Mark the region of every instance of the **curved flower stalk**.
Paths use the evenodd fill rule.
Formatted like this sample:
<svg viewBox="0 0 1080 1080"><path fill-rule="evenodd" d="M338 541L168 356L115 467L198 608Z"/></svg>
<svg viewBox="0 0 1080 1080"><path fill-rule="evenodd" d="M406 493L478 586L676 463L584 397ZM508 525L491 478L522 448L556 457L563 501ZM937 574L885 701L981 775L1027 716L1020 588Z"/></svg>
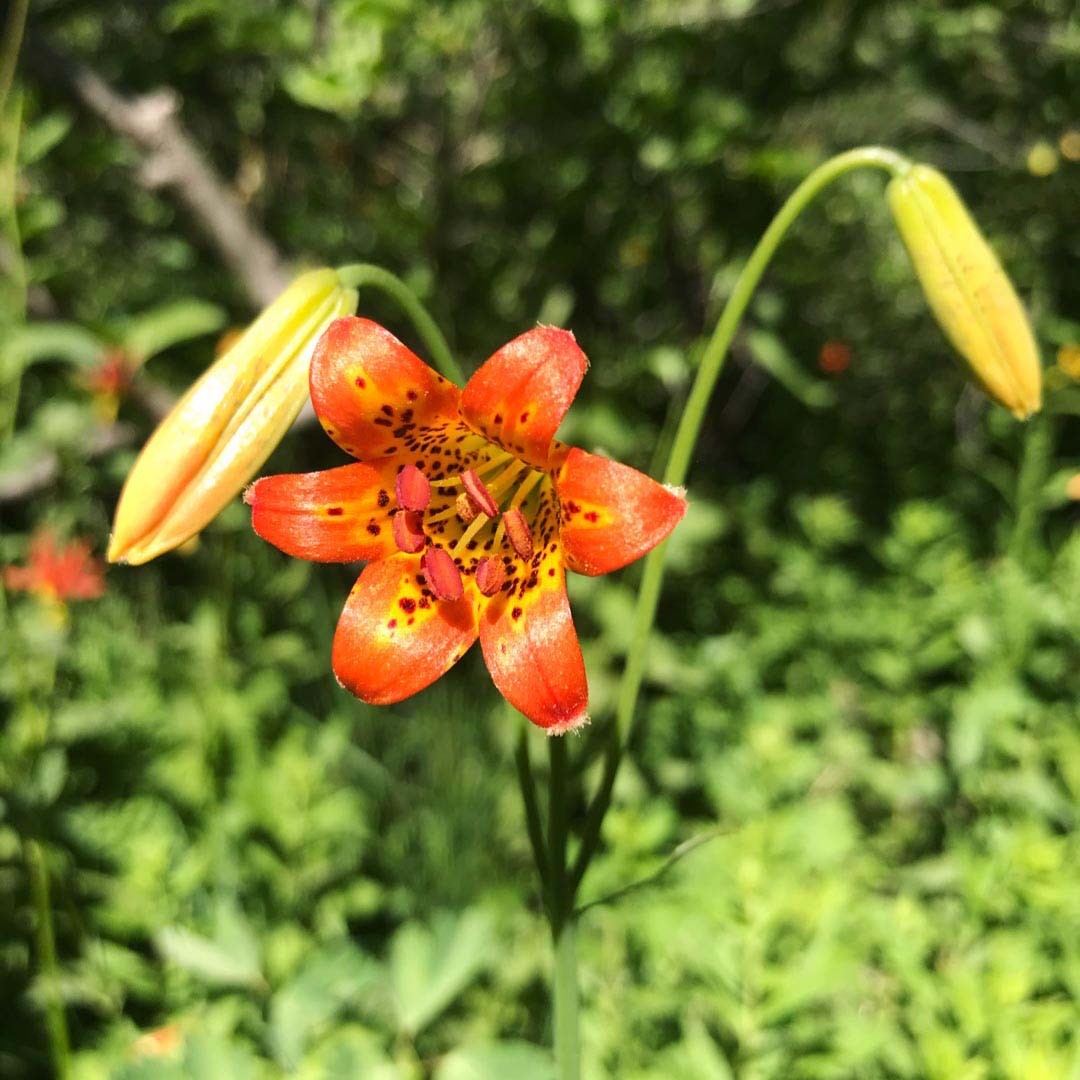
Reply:
<svg viewBox="0 0 1080 1080"><path fill-rule="evenodd" d="M245 485L281 440L306 400L309 359L319 335L333 319L356 307L356 291L345 286L336 271L323 269L302 274L280 295L180 399L147 442L127 478L118 505L107 557L109 561L142 564L184 543L204 528Z"/></svg>
<svg viewBox="0 0 1080 1080"><path fill-rule="evenodd" d="M936 168L916 163L889 181L887 196L894 218L936 320L988 394L1023 420L1040 411L1042 400L1042 374L1038 350L1027 316L1012 284L951 183Z"/></svg>
<svg viewBox="0 0 1080 1080"><path fill-rule="evenodd" d="M353 316L335 321L320 340L311 363L311 399L324 429L342 449L362 461L323 472L274 476L258 480L246 493L255 532L291 556L320 561L368 561L349 596L335 634L331 663L340 682L365 702L385 705L411 696L447 672L478 639L495 685L512 705L552 735L572 730L586 721L588 694L584 664L566 593L565 573L608 574L639 558L666 537L685 513L686 499L631 468L558 442L553 438L584 377L588 361L570 332L540 325L498 349L461 390L426 365L382 326Z"/></svg>

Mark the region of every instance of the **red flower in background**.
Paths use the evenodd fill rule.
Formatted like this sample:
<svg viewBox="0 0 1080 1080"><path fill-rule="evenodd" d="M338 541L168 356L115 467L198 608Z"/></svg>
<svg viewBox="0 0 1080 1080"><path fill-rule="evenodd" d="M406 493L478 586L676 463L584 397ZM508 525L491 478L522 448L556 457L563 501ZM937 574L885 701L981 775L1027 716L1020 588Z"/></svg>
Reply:
<svg viewBox="0 0 1080 1080"><path fill-rule="evenodd" d="M334 640L331 664L340 682L364 701L380 705L400 701L431 684L459 660L478 637L489 672L505 698L535 723L556 734L575 728L587 719L587 686L583 660L567 597L565 571L597 575L620 569L665 539L686 511L686 500L632 468L553 440L582 380L588 363L571 332L540 326L511 341L491 357L460 390L422 362L387 330L365 319L340 318L326 330L311 361L311 402L325 430L342 449L362 461L322 472L268 477L257 481L245 494L256 533L294 557L333 562L368 561L347 600Z"/></svg>
<svg viewBox="0 0 1080 1080"><path fill-rule="evenodd" d="M13 591L27 591L49 601L85 600L100 597L105 589L103 564L91 555L89 543L77 540L59 547L52 530L44 529L37 532L31 540L26 566L10 566L3 569L4 586Z"/></svg>
<svg viewBox="0 0 1080 1080"><path fill-rule="evenodd" d="M121 399L128 393L133 382L136 366L122 349L108 349L103 354L99 363L87 372L84 378L84 384L93 396L95 409L102 421L108 423L115 420Z"/></svg>
<svg viewBox="0 0 1080 1080"><path fill-rule="evenodd" d="M844 341L828 340L821 347L818 359L818 366L821 371L827 374L843 374L849 368L852 357L852 348Z"/></svg>

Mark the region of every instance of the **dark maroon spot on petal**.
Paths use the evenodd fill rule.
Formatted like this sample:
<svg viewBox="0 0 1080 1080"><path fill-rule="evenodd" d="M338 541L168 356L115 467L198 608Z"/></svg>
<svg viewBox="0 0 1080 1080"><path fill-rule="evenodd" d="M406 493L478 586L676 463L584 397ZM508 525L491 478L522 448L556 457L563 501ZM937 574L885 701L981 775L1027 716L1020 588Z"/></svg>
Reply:
<svg viewBox="0 0 1080 1080"><path fill-rule="evenodd" d="M418 396L415 390L410 389L406 391L406 396L409 401L416 401Z"/></svg>
<svg viewBox="0 0 1080 1080"><path fill-rule="evenodd" d="M381 532L380 526L374 522L370 522L366 528L368 533L373 536L378 536Z"/></svg>
<svg viewBox="0 0 1080 1080"><path fill-rule="evenodd" d="M529 415L528 411L526 411L521 414L520 419L520 423L524 424L528 421Z"/></svg>
<svg viewBox="0 0 1080 1080"><path fill-rule="evenodd" d="M513 607L511 614L512 619L517 620L522 616L523 612L522 607Z"/></svg>
<svg viewBox="0 0 1080 1080"><path fill-rule="evenodd" d="M416 610L416 601L406 597L399 599L399 606L404 613L410 614Z"/></svg>
<svg viewBox="0 0 1080 1080"><path fill-rule="evenodd" d="M554 577L556 573L556 571L553 567L548 570L548 576L550 577Z"/></svg>
<svg viewBox="0 0 1080 1080"><path fill-rule="evenodd" d="M327 514L330 516L341 516L344 512L343 508L338 506L328 507Z"/></svg>
<svg viewBox="0 0 1080 1080"><path fill-rule="evenodd" d="M380 490L378 494L377 501L379 507L384 508L389 505L390 498L388 492L384 490Z"/></svg>
<svg viewBox="0 0 1080 1080"><path fill-rule="evenodd" d="M366 388L366 383L365 379L361 377L357 377L355 380L355 384L358 388L362 389Z"/></svg>
<svg viewBox="0 0 1080 1080"><path fill-rule="evenodd" d="M583 515L586 521L593 523L597 523L599 516L596 511L588 511Z"/></svg>
<svg viewBox="0 0 1080 1080"><path fill-rule="evenodd" d="M375 424L380 426L387 427L393 427L393 421L387 418L383 417L377 417L374 421Z"/></svg>
<svg viewBox="0 0 1080 1080"><path fill-rule="evenodd" d="M394 411L393 407L388 404L381 405L381 410L383 414L389 417L394 417Z"/></svg>
<svg viewBox="0 0 1080 1080"><path fill-rule="evenodd" d="M420 515L413 511L403 510L393 515L391 522L394 541L399 550L409 553L416 553L424 549L426 538L422 528Z"/></svg>
<svg viewBox="0 0 1080 1080"><path fill-rule="evenodd" d="M503 418L501 414L495 414L493 420L494 424L499 425L503 424Z"/></svg>
<svg viewBox="0 0 1080 1080"><path fill-rule="evenodd" d="M456 601L463 596L463 584L460 572L451 556L444 549L431 547L426 550L422 558L421 565L435 595L439 600Z"/></svg>

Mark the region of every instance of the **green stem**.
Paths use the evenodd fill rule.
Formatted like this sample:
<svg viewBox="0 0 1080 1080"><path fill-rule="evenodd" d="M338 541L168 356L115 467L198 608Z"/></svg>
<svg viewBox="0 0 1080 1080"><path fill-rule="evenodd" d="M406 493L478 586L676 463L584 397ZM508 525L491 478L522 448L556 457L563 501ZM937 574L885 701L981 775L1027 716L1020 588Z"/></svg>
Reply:
<svg viewBox="0 0 1080 1080"><path fill-rule="evenodd" d="M528 744L527 721L519 718L520 724L518 742L515 754L515 760L526 821L526 825L534 860L545 896L545 904L549 904L550 900L549 892L551 879L548 864L548 855L544 838Z"/></svg>
<svg viewBox="0 0 1080 1080"><path fill-rule="evenodd" d="M435 365L441 373L460 385L464 382L464 376L437 324L416 295L401 279L388 271L374 264L351 264L338 269L338 273L344 285L355 288L373 287L383 292L395 300L410 319Z"/></svg>
<svg viewBox="0 0 1080 1080"><path fill-rule="evenodd" d="M1051 468L1054 439L1054 424L1050 416L1036 416L1026 423L1022 456L1017 478L1013 527L1007 552L1020 566L1029 571L1033 570L1038 555L1039 535L1044 508L1043 491Z"/></svg>
<svg viewBox="0 0 1080 1080"><path fill-rule="evenodd" d="M569 915L556 930L553 926L554 960L553 996L554 1006L553 1043L559 1080L580 1080L580 1064L579 1000L576 943L576 920Z"/></svg>
<svg viewBox="0 0 1080 1080"><path fill-rule="evenodd" d="M893 151L883 147L863 147L837 155L814 170L794 191L771 222L746 263L708 343L672 444L663 480L670 485L683 485L710 401L737 330L754 293L777 248L796 219L824 188L848 172L865 167L882 169L894 176L908 170L909 161ZM571 877L571 887L576 891L598 845L603 820L609 806L614 783L633 724L644 671L647 647L659 600L664 576L666 543L655 548L646 558L636 606L633 632L606 751L601 781L587 812L579 851Z"/></svg>
<svg viewBox="0 0 1080 1080"><path fill-rule="evenodd" d="M26 22L29 0L11 0L0 49L0 111L4 106L13 83Z"/></svg>
<svg viewBox="0 0 1080 1080"><path fill-rule="evenodd" d="M28 839L25 843L25 854L35 915L35 933L39 967L44 991L46 1018L51 1057L58 1080L63 1080L68 1074L70 1047L60 988L60 982L51 907L48 874L40 844L36 840Z"/></svg>

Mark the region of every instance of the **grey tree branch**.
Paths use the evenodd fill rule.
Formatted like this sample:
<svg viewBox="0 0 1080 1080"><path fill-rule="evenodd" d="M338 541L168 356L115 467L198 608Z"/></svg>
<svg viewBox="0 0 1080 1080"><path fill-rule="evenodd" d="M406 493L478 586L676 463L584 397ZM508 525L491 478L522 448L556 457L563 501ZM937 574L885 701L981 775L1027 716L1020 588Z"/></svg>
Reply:
<svg viewBox="0 0 1080 1080"><path fill-rule="evenodd" d="M148 188L167 187L172 190L243 285L255 308L264 307L281 292L291 277L286 261L262 231L254 224L234 190L220 177L188 134L179 119L179 97L168 87L140 97L125 97L88 66L62 56L38 40L32 40L26 56L32 70L66 84L77 99L112 130L135 146L142 156L139 179Z"/></svg>

